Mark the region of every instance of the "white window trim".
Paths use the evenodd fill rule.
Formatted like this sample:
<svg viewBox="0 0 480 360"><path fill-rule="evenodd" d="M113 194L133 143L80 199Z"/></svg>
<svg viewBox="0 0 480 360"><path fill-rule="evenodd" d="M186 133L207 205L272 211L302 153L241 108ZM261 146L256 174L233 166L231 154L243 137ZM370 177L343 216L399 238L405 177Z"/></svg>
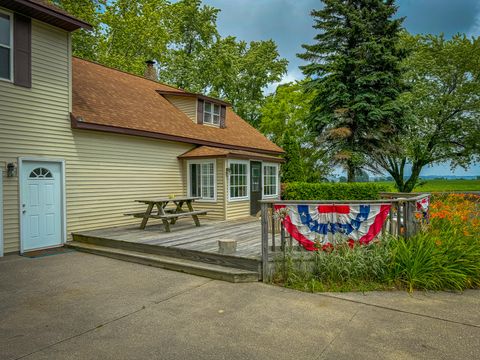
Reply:
<svg viewBox="0 0 480 360"><path fill-rule="evenodd" d="M10 79L7 79L0 77L0 81L3 81L13 83L13 69L14 65L13 63L14 59L13 52L14 54L13 31L13 26L14 18L13 13L0 9L0 13L7 14L10 18L10 45L8 49L10 49ZM7 47L0 44L0 47Z"/></svg>
<svg viewBox="0 0 480 360"><path fill-rule="evenodd" d="M280 183L279 168L279 164L277 163L262 162L262 199L267 199L278 198L280 193ZM276 194L269 195L265 195L265 167L268 166L272 166L276 168Z"/></svg>
<svg viewBox="0 0 480 360"><path fill-rule="evenodd" d="M202 113L203 120L203 124L209 125L212 126L219 127L221 119L220 120L221 114L221 106L212 102L208 101L204 101L203 108L203 115ZM214 111L214 108L216 104L219 108L218 117L218 124L214 123L214 115L216 115ZM205 119L205 113L209 113L211 116L211 122L206 122ZM211 105L211 111L209 112L206 111L206 105L207 103Z"/></svg>
<svg viewBox="0 0 480 360"><path fill-rule="evenodd" d="M188 160L187 163L187 192L188 196L192 196L191 193L190 169L190 165L193 164L198 164L213 163L214 188L214 197L212 198L200 199L196 201L199 202L213 202L211 203L217 202L217 176L216 161L214 158L213 160L209 159L202 159L198 160Z"/></svg>
<svg viewBox="0 0 480 360"><path fill-rule="evenodd" d="M228 198L229 202L233 202L250 200L250 161L248 160L229 160L227 164L228 174L227 181L228 189ZM238 197L232 198L230 194L230 176L231 178L230 165L232 164L245 164L246 166L247 171L246 175L247 179L246 185L247 183L247 196L243 197Z"/></svg>

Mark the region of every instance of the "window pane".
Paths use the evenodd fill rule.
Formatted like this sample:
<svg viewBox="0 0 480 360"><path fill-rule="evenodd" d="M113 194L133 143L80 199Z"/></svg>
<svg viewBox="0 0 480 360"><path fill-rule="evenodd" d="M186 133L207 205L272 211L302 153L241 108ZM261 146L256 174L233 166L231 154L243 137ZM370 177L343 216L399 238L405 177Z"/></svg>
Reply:
<svg viewBox="0 0 480 360"><path fill-rule="evenodd" d="M208 102L205 102L205 112L211 112L211 110L212 104Z"/></svg>
<svg viewBox="0 0 480 360"><path fill-rule="evenodd" d="M199 195L198 190L199 186L198 171L198 165L196 164L190 164L190 195L195 197Z"/></svg>
<svg viewBox="0 0 480 360"><path fill-rule="evenodd" d="M10 46L10 19L9 15L4 14L0 12L0 44L8 46Z"/></svg>
<svg viewBox="0 0 480 360"><path fill-rule="evenodd" d="M247 172L248 168L246 164L236 163L230 163L230 175L229 179L230 193L230 198L234 199L237 198L244 198L248 196L248 183Z"/></svg>
<svg viewBox="0 0 480 360"><path fill-rule="evenodd" d="M214 114L219 115L220 115L220 106L218 105L214 105Z"/></svg>
<svg viewBox="0 0 480 360"><path fill-rule="evenodd" d="M214 198L214 164L212 163L204 163L201 165L202 177L202 196L203 198L212 199Z"/></svg>
<svg viewBox="0 0 480 360"><path fill-rule="evenodd" d="M218 125L219 125L220 121L220 117L218 115L214 115L213 118L213 124Z"/></svg>
<svg viewBox="0 0 480 360"><path fill-rule="evenodd" d="M0 78L6 79L10 79L10 49L0 47Z"/></svg>
<svg viewBox="0 0 480 360"><path fill-rule="evenodd" d="M264 165L264 195L269 196L274 196L278 195L277 192L278 185L277 183L278 179L277 172L277 167L275 166L270 166L266 165L265 167Z"/></svg>
<svg viewBox="0 0 480 360"><path fill-rule="evenodd" d="M209 113L205 113L204 116L204 123L212 123L212 115Z"/></svg>

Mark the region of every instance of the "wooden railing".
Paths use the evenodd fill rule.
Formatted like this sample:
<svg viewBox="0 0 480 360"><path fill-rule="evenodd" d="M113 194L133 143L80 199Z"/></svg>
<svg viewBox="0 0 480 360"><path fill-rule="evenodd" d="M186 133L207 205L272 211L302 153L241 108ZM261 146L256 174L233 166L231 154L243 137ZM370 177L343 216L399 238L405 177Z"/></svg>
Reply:
<svg viewBox="0 0 480 360"><path fill-rule="evenodd" d="M263 281L267 281L269 277L269 264L279 251L285 252L287 248L293 249L295 248L300 249L289 234L286 231L282 220L274 210L274 205L345 205L356 204L367 205L390 204L390 209L387 218L378 237L384 236L388 234L395 236L411 237L419 231L423 223L428 222L428 214L422 214L417 208L417 202L430 195L427 193L415 194L403 193L380 193L383 199L379 200L348 200L342 201L338 200L306 200L302 201L292 200L264 200L260 201L261 205L262 249L262 275Z"/></svg>

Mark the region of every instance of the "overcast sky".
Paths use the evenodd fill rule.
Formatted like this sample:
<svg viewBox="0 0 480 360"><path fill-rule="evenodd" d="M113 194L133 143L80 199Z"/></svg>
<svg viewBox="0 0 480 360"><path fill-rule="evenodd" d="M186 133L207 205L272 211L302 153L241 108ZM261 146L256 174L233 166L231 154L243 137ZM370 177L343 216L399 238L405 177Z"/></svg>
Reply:
<svg viewBox="0 0 480 360"><path fill-rule="evenodd" d="M295 56L302 51L301 44L306 43L312 43L315 32L312 27L313 21L309 14L311 10L320 8L322 4L320 0L203 0L204 3L221 9L218 19L218 29L223 36L232 35L245 41L273 39L277 43L280 55L289 61L288 73L281 82L286 82L301 78L302 74L298 67L303 62ZM480 36L480 0L396 0L399 7L398 15L406 17L404 25L410 33L432 33L437 34L444 33L447 37L457 33L465 33L470 36ZM452 174L448 166L433 166L425 169L421 174L428 175L448 175ZM455 175L480 175L480 164L466 172L460 169L455 170Z"/></svg>

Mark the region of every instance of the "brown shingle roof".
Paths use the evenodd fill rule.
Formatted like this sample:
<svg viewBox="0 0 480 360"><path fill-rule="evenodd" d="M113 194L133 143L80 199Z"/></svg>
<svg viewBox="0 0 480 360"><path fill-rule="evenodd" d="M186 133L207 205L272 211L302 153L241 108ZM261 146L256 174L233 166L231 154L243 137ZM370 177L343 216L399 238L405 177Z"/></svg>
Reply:
<svg viewBox="0 0 480 360"><path fill-rule="evenodd" d="M74 118L72 122L73 127L108 131L160 138L216 147L230 148L276 154L283 153L282 149L270 141L254 128L236 114L228 106L226 117L226 128L218 128L193 123L188 117L157 92L158 90L183 92L183 91L160 83L77 58L73 58L73 103L72 114ZM80 116L82 121L77 121Z"/></svg>
<svg viewBox="0 0 480 360"><path fill-rule="evenodd" d="M227 158L248 159L255 159L267 161L278 162L284 162L284 159L276 156L272 156L249 151L231 149L210 147L208 146L200 146L189 151L177 157L183 159L208 158L212 158L223 157Z"/></svg>

